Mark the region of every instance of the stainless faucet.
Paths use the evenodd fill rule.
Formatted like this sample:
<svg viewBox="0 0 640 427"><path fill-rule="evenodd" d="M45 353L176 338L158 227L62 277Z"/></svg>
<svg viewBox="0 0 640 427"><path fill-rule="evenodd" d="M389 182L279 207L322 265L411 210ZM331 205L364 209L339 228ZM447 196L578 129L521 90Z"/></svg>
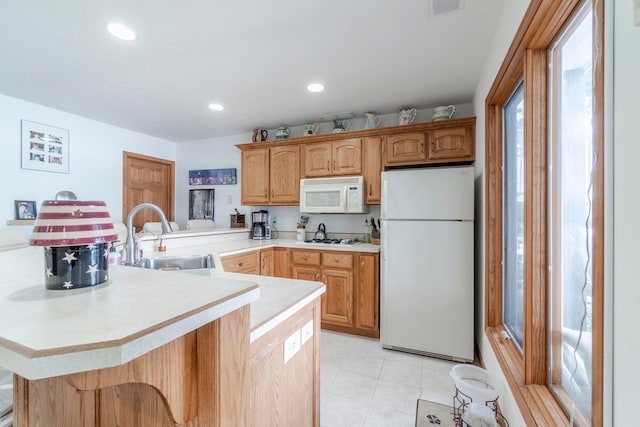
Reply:
<svg viewBox="0 0 640 427"><path fill-rule="evenodd" d="M142 209L150 209L155 211L161 218L161 226L163 234L172 232L173 231L163 211L156 205L149 203L143 203L132 208L127 217L127 237L125 245L125 256L124 265L135 265L140 261L141 255L138 246L138 242L137 238L134 234L133 221L134 216Z"/></svg>

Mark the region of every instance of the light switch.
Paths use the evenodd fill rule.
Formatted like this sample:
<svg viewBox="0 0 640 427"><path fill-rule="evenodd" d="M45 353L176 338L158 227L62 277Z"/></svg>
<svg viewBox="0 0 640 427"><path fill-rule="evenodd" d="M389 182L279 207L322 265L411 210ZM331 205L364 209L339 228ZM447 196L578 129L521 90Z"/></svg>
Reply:
<svg viewBox="0 0 640 427"><path fill-rule="evenodd" d="M301 346L305 344L306 341L310 339L313 335L313 320L311 320L305 324L301 329Z"/></svg>
<svg viewBox="0 0 640 427"><path fill-rule="evenodd" d="M284 342L284 362L285 364L297 353L300 348L301 336L300 329L295 330Z"/></svg>
<svg viewBox="0 0 640 427"><path fill-rule="evenodd" d="M227 202L228 204L232 204L232 196L230 193L227 197Z"/></svg>

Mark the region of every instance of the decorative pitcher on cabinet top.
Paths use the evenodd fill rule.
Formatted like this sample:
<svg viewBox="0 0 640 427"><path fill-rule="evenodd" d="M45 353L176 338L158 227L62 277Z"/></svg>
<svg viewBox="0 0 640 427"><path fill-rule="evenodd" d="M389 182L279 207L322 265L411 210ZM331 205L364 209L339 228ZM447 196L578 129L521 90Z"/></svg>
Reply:
<svg viewBox="0 0 640 427"><path fill-rule="evenodd" d="M344 121L338 120L334 120L334 124L333 133L339 133L344 132L348 130L350 126L350 122L347 120L342 120Z"/></svg>
<svg viewBox="0 0 640 427"><path fill-rule="evenodd" d="M316 122L317 123L309 124L305 124L304 127L303 136L312 136L317 134L319 128L319 124Z"/></svg>
<svg viewBox="0 0 640 427"><path fill-rule="evenodd" d="M434 110L434 114L432 118L432 121L448 120L452 117L456 110L455 106L454 105L451 105L447 106L440 106L435 108Z"/></svg>
<svg viewBox="0 0 640 427"><path fill-rule="evenodd" d="M415 119L417 111L414 107L410 109L404 109L400 111L399 116L399 124L401 125L405 125L412 124Z"/></svg>
<svg viewBox="0 0 640 427"><path fill-rule="evenodd" d="M279 127L277 130L276 139L285 139L289 137L290 135L290 129L286 127Z"/></svg>
<svg viewBox="0 0 640 427"><path fill-rule="evenodd" d="M254 129L252 135L252 142L259 142L266 141L268 136L268 131L264 129Z"/></svg>
<svg viewBox="0 0 640 427"><path fill-rule="evenodd" d="M371 113L365 113L366 121L365 125L365 129L370 129L377 128L381 123L382 119L381 117L377 117L375 114Z"/></svg>

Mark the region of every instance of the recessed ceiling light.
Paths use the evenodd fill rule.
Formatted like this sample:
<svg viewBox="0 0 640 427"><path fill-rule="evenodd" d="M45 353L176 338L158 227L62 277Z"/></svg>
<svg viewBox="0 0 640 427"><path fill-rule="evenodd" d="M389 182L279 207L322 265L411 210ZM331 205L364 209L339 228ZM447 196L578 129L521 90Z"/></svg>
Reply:
<svg viewBox="0 0 640 427"><path fill-rule="evenodd" d="M223 105L215 103L213 103L208 105L208 108L214 111L220 111L224 110L224 109Z"/></svg>
<svg viewBox="0 0 640 427"><path fill-rule="evenodd" d="M134 41L137 37L135 32L128 27L122 24L118 23L110 23L106 27L110 34L119 39L127 41Z"/></svg>
<svg viewBox="0 0 640 427"><path fill-rule="evenodd" d="M320 92L324 90L324 86L322 84L318 83L312 83L307 86L307 90L311 92Z"/></svg>

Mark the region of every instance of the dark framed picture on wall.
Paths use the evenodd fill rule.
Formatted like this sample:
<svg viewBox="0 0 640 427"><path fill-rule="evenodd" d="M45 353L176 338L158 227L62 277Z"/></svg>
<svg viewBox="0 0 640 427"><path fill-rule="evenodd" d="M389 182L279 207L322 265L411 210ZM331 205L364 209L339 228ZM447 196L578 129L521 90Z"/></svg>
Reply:
<svg viewBox="0 0 640 427"><path fill-rule="evenodd" d="M15 220L31 220L35 219L37 215L36 206L36 201L15 200Z"/></svg>
<svg viewBox="0 0 640 427"><path fill-rule="evenodd" d="M189 191L189 219L203 219L214 220L214 211L215 189L195 189Z"/></svg>

